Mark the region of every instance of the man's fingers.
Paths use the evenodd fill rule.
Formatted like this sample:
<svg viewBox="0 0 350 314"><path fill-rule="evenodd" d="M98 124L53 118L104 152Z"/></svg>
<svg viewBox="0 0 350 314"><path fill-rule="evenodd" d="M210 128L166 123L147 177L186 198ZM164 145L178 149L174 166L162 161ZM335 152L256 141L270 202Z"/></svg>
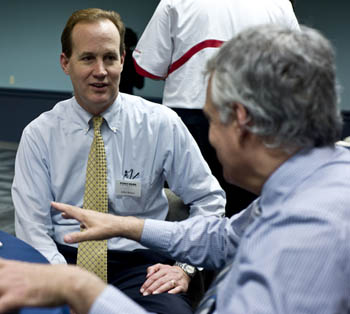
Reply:
<svg viewBox="0 0 350 314"><path fill-rule="evenodd" d="M146 291L148 291L148 295L149 293L150 295L151 291L149 291L149 289L157 279L158 278L155 278L151 277L147 279L142 286L140 290L140 291L142 294Z"/></svg>
<svg viewBox="0 0 350 314"><path fill-rule="evenodd" d="M187 276L179 267L175 266L165 265L161 264L157 264L152 266L147 269L147 278L140 290L143 295L156 294L167 292L175 294L183 291L186 292L188 287Z"/></svg>
<svg viewBox="0 0 350 314"><path fill-rule="evenodd" d="M152 294L155 294L165 292L170 288L169 283L160 279L153 282L149 285L148 286L143 293L144 296ZM160 292L157 292L158 291Z"/></svg>
<svg viewBox="0 0 350 314"><path fill-rule="evenodd" d="M75 232L68 234L67 233L64 237L64 242L69 243L76 243L89 240L89 233L86 231L82 232Z"/></svg>
<svg viewBox="0 0 350 314"><path fill-rule="evenodd" d="M72 216L71 216L64 212L61 213L63 214L61 214L63 218L68 219L76 219Z"/></svg>
<svg viewBox="0 0 350 314"><path fill-rule="evenodd" d="M146 280L143 284L140 290L142 294L145 290L149 290L150 286L152 286L154 282L155 282L167 274L161 271L160 270L160 264L155 264L155 265L148 267L147 270ZM152 290L153 291L147 291L151 293L154 291Z"/></svg>
<svg viewBox="0 0 350 314"><path fill-rule="evenodd" d="M183 292L184 290L182 286L179 286L175 287L175 288L168 291L168 293L173 294L177 294Z"/></svg>
<svg viewBox="0 0 350 314"><path fill-rule="evenodd" d="M77 207L62 203L56 202L52 201L54 202L51 202L51 206L58 210L62 212L62 216L65 218L72 218L76 219L80 221L81 219L81 215L80 211L81 209Z"/></svg>
<svg viewBox="0 0 350 314"><path fill-rule="evenodd" d="M169 276L163 276L161 277L154 280L153 276L150 281L150 279L146 281L141 289L141 293L144 295L154 294L158 294L162 293L167 292L170 290L174 291L174 289L180 286L180 287L179 291L183 291L183 289L180 284L180 282L179 282L174 279L169 279ZM177 289L172 293L177 293L178 289Z"/></svg>
<svg viewBox="0 0 350 314"><path fill-rule="evenodd" d="M160 270L160 264L156 264L147 268L147 273L146 278L148 278L158 271Z"/></svg>
<svg viewBox="0 0 350 314"><path fill-rule="evenodd" d="M171 293L177 293L181 291L182 289L182 287L178 286L176 281L175 280L171 280L167 282L166 282L154 291L153 294L158 294L166 292Z"/></svg>

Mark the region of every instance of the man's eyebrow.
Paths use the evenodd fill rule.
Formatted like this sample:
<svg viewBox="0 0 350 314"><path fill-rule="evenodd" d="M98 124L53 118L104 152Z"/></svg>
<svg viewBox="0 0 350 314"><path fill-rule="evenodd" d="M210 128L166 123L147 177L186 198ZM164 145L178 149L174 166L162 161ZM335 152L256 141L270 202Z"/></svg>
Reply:
<svg viewBox="0 0 350 314"><path fill-rule="evenodd" d="M104 53L106 54L111 54L118 55L118 52L113 50L109 50Z"/></svg>
<svg viewBox="0 0 350 314"><path fill-rule="evenodd" d="M117 57L119 60L119 53L115 51L108 51L103 55L109 55Z"/></svg>
<svg viewBox="0 0 350 314"><path fill-rule="evenodd" d="M83 52L79 54L79 57L85 56L89 56L94 55L94 53L87 51L83 51Z"/></svg>

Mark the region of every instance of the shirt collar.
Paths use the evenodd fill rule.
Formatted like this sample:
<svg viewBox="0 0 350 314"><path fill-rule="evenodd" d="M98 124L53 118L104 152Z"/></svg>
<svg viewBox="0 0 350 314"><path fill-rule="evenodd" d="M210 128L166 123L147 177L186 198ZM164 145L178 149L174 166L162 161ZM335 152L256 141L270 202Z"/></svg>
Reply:
<svg viewBox="0 0 350 314"><path fill-rule="evenodd" d="M116 99L112 105L104 111L101 115L105 120L107 124L111 131L115 133L118 130L120 130L121 120L121 116L123 97L119 92L118 95Z"/></svg>
<svg viewBox="0 0 350 314"><path fill-rule="evenodd" d="M106 124L111 131L115 133L120 128L121 120L120 114L122 105L122 97L119 93L116 99L112 105L100 115L106 120ZM81 127L87 131L93 126L89 123L93 115L81 107L76 100L75 96L73 99L73 109L78 119L73 123L78 123Z"/></svg>

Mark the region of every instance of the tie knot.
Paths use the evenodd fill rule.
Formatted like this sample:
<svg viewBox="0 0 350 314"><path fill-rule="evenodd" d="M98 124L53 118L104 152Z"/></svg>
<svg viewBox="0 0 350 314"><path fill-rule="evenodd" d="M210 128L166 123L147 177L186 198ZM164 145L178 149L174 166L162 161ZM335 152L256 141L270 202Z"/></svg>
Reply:
<svg viewBox="0 0 350 314"><path fill-rule="evenodd" d="M95 131L100 130L101 125L103 121L103 117L99 116L94 116L93 119L93 126Z"/></svg>

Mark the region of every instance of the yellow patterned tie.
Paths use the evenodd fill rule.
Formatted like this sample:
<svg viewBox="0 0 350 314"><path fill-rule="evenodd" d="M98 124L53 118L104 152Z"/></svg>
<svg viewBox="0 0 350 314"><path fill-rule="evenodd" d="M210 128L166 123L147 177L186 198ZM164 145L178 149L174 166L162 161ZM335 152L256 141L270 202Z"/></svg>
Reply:
<svg viewBox="0 0 350 314"><path fill-rule="evenodd" d="M94 138L91 147L88 159L86 175L85 191L84 196L83 208L94 210L105 213L108 212L107 179L106 159L104 145L100 130L103 119L100 115L93 117L94 133ZM78 247L77 264L78 265L94 273L107 283L107 240L103 240L101 241L88 241L80 243Z"/></svg>

